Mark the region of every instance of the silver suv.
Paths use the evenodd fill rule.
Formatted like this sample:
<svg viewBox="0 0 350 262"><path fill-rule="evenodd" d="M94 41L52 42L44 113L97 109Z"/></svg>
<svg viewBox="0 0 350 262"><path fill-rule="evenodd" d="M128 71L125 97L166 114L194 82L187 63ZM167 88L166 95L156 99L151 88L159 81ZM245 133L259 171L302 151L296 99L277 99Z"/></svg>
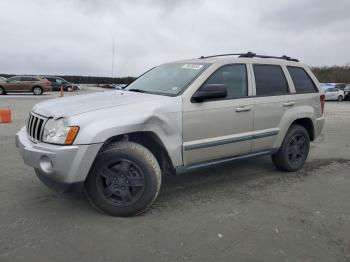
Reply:
<svg viewBox="0 0 350 262"><path fill-rule="evenodd" d="M325 98L319 87L319 83L308 67L294 59L285 56L281 57L260 56L250 52L243 54L219 55L169 63L158 66L145 73L125 89L69 97L45 101L35 105L29 115L27 123L16 135L16 142L26 164L32 166L43 183L59 191L64 191L84 189L88 198L95 207L115 216L128 216L142 213L154 202L160 189L162 174L177 174L230 161L254 156L271 155L272 161L278 169L289 172L301 169L308 155L310 144L321 132L325 121L323 114Z"/></svg>

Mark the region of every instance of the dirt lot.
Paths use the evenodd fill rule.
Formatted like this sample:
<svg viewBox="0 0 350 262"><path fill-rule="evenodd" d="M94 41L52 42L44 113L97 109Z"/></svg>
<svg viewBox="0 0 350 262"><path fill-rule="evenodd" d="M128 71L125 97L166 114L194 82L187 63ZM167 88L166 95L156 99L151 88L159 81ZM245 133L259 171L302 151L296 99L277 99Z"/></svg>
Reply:
<svg viewBox="0 0 350 262"><path fill-rule="evenodd" d="M83 196L78 194L59 195L46 188L36 177L32 168L25 166L14 145L14 134L24 123L29 110L36 102L52 97L48 95L43 97L23 96L0 97L0 105L9 105L13 111L13 124L0 126L0 261L188 261L345 261L350 261L350 102L327 102L326 107L327 122L322 136L312 145L311 154L304 169L300 172L287 174L277 171L267 157L240 161L220 167L164 179L160 196L150 211L144 215L132 218L115 218L99 213L92 209Z"/></svg>

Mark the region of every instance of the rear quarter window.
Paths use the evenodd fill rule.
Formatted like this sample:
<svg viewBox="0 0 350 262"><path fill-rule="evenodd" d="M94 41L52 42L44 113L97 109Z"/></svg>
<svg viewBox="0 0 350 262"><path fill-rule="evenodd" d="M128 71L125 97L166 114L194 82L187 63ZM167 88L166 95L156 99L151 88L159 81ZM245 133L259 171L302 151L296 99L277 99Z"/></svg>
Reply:
<svg viewBox="0 0 350 262"><path fill-rule="evenodd" d="M317 92L316 86L308 74L304 69L299 67L287 66L288 71L291 77L295 87L296 91L296 93L312 93Z"/></svg>
<svg viewBox="0 0 350 262"><path fill-rule="evenodd" d="M288 84L285 76L282 69L280 65L269 65L255 64L253 66L255 78L256 86L256 96L267 96L284 95L288 93Z"/></svg>
<svg viewBox="0 0 350 262"><path fill-rule="evenodd" d="M38 81L38 79L33 77L29 77L25 76L26 77L21 77L21 81Z"/></svg>

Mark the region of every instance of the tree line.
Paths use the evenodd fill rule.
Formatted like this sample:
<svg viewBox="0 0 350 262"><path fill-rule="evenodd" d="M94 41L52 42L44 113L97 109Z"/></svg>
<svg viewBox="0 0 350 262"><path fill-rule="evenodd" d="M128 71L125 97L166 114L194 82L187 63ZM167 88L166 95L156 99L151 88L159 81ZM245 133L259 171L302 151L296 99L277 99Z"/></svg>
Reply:
<svg viewBox="0 0 350 262"><path fill-rule="evenodd" d="M337 83L350 83L350 65L346 65L344 66L333 66L313 67L311 68L314 73L320 82L326 83L330 82ZM64 75L59 77L61 77L70 82L78 84L104 84L108 83L125 84L129 84L134 81L137 77L119 77L115 78L109 77L84 76L78 76ZM0 74L0 76L7 77L15 76L13 74Z"/></svg>
<svg viewBox="0 0 350 262"><path fill-rule="evenodd" d="M345 66L317 67L313 67L311 68L313 72L316 76L318 78L319 82L326 83L350 83L350 64Z"/></svg>

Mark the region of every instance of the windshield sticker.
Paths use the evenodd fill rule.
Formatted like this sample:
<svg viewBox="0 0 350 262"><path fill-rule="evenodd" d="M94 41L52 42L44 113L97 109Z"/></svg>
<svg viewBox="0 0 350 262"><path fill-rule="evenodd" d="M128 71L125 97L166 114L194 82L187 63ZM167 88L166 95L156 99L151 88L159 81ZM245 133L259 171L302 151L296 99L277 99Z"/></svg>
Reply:
<svg viewBox="0 0 350 262"><path fill-rule="evenodd" d="M204 65L196 64L186 64L182 66L182 68L187 69L196 70L200 70L203 66Z"/></svg>

